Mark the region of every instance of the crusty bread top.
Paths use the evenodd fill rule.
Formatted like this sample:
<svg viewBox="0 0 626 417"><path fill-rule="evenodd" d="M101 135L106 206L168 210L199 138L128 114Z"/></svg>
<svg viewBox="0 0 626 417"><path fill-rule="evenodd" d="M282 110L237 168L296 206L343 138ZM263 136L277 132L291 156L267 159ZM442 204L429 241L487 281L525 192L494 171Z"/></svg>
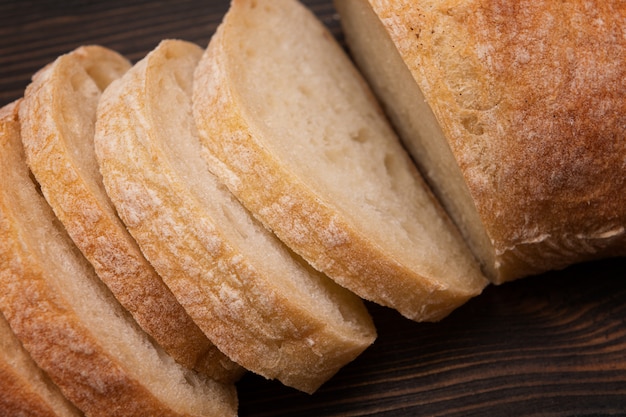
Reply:
<svg viewBox="0 0 626 417"><path fill-rule="evenodd" d="M621 1L581 0L562 2L526 0L511 2L502 0L426 1L403 0L395 1L370 0L371 5L385 26L437 118L461 169L502 269L498 282L600 256L625 254L626 220L625 166L626 146L624 127L626 119L626 39L624 32L626 5Z"/></svg>
<svg viewBox="0 0 626 417"><path fill-rule="evenodd" d="M125 415L148 416L223 416L236 414L237 401L234 387L218 384L180 366L151 342L98 278L89 264L74 245L37 189L29 175L21 142L17 112L4 112L0 121L0 172L4 181L0 191L0 307L15 334L34 360L50 377L68 398L88 415L114 416Z"/></svg>
<svg viewBox="0 0 626 417"><path fill-rule="evenodd" d="M59 390L35 363L12 332L4 316L0 312L0 416L5 417L23 416L42 417L76 417L83 415L62 395ZM4 116L0 114L0 120Z"/></svg>
<svg viewBox="0 0 626 417"><path fill-rule="evenodd" d="M28 163L40 186L43 194L78 247L92 264L98 275L107 285L122 304L167 353L186 367L194 368L216 379L228 382L238 378L242 373L242 369L227 359L206 337L186 313L143 255L119 218L104 189L96 160L93 141L97 105L102 91L131 67L130 63L114 51L98 46L84 46L61 56L34 76L20 107L23 139Z"/></svg>
<svg viewBox="0 0 626 417"><path fill-rule="evenodd" d="M327 278L311 271L258 223L251 216L212 174L201 156L202 152L191 113L191 93L194 68L203 52L199 46L183 41L167 40L135 65L127 74L105 91L100 102L96 127L96 150L106 188L120 215L148 258L192 317L221 350L247 369L307 392L313 392L342 366L353 359L374 341L375 330L362 301Z"/></svg>
<svg viewBox="0 0 626 417"><path fill-rule="evenodd" d="M414 320L438 320L483 289L485 282L477 263L424 184L361 78L343 51L319 21L296 1L234 1L197 69L194 90L194 110L201 137L217 174L256 216L315 267L364 298L395 308Z"/></svg>

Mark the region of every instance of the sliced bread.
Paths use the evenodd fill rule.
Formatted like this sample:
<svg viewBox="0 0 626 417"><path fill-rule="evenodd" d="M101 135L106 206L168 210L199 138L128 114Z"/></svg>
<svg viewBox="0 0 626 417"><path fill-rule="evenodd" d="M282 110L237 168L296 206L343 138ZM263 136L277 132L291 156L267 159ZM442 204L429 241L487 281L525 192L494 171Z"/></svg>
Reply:
<svg viewBox="0 0 626 417"><path fill-rule="evenodd" d="M8 321L14 333L31 356L61 390L65 396L86 414L92 416L233 416L237 414L237 398L234 386L219 384L179 365L152 342L136 324L94 272L92 267L75 246L36 187L29 173L21 141L17 109L10 106L0 110L0 174L4 180L0 192L0 309Z"/></svg>
<svg viewBox="0 0 626 417"><path fill-rule="evenodd" d="M21 107L22 139L25 146L27 161L41 188L43 194L78 247L92 264L97 274L142 327L167 353L184 366L198 370L218 380L229 382L237 379L244 371L216 348L193 322L143 255L119 218L104 189L96 160L93 141L97 105L102 91L130 68L130 63L114 51L98 46L84 46L59 57L52 63L36 74L27 89Z"/></svg>
<svg viewBox="0 0 626 417"><path fill-rule="evenodd" d="M13 333L8 323L2 314L0 314L0 417L28 416L35 417L78 417L82 415L62 394L58 388L36 364Z"/></svg>
<svg viewBox="0 0 626 417"><path fill-rule="evenodd" d="M206 154L217 175L257 218L316 268L364 298L396 309L405 316L420 321L439 320L470 298L480 293L486 284L478 264L454 227L425 185L357 70L332 36L310 11L294 0L235 0L209 45L196 71L193 97L195 118Z"/></svg>
<svg viewBox="0 0 626 417"><path fill-rule="evenodd" d="M105 186L120 215L150 261L190 315L221 350L244 367L267 378L275 378L292 387L311 393L372 343L375 337L375 329L362 301L327 278L311 270L259 224L215 177L202 157L192 112L191 95L194 69L202 54L201 47L184 41L166 40L105 91L99 105L95 139L96 151Z"/></svg>
<svg viewBox="0 0 626 417"><path fill-rule="evenodd" d="M623 2L594 0L559 2L526 0L513 2L494 0L466 0L451 2L404 0L336 0L349 49L382 101L409 149L435 191L464 234L492 281L498 283L595 258L626 255L626 143L624 139L626 120L626 39L624 35L626 12Z"/></svg>

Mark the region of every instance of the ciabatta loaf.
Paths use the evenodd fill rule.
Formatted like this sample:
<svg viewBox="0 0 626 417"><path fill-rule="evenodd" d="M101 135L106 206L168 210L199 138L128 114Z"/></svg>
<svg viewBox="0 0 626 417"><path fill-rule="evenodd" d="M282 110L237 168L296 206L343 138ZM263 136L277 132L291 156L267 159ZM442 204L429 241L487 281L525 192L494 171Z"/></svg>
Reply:
<svg viewBox="0 0 626 417"><path fill-rule="evenodd" d="M58 388L42 371L36 364L13 333L3 315L0 313L0 417L26 416L41 417L78 417L82 415L62 394Z"/></svg>
<svg viewBox="0 0 626 417"><path fill-rule="evenodd" d="M98 159L106 188L120 215L150 261L191 316L221 350L247 369L307 392L312 392L374 341L375 330L362 301L327 278L311 271L258 223L214 176L204 160L192 115L191 95L194 69L202 54L201 47L184 41L166 40L105 91L99 106L95 140Z"/></svg>
<svg viewBox="0 0 626 417"><path fill-rule="evenodd" d="M121 303L166 352L186 367L197 369L216 379L230 383L241 375L242 369L232 362L213 345L190 318L145 258L119 218L104 189L95 156L93 140L97 106L102 90L130 68L130 63L114 51L98 46L84 46L59 57L52 63L36 74L27 89L21 107L22 137L29 166L41 187L43 194L78 247L93 265L99 277L104 281Z"/></svg>
<svg viewBox="0 0 626 417"><path fill-rule="evenodd" d="M16 109L9 107L0 111L0 176L4 179L0 191L0 308L15 334L38 365L46 372L67 398L89 416L236 416L237 400L235 386L219 384L181 366L152 343L96 275L91 266L74 245L31 179L25 160Z"/></svg>
<svg viewBox="0 0 626 417"><path fill-rule="evenodd" d="M464 0L460 1L374 0L336 0L350 50L385 105L415 159L485 267L490 278L497 283L595 258L626 254L626 37L626 7L622 1L544 1Z"/></svg>
<svg viewBox="0 0 626 417"><path fill-rule="evenodd" d="M353 64L322 24L298 2L291 0L269 1L235 0L196 70L194 90L194 112L202 141L218 175L232 191L263 223L316 268L364 298L394 308L413 320L438 320L482 290L486 283L477 263L457 232L428 190Z"/></svg>

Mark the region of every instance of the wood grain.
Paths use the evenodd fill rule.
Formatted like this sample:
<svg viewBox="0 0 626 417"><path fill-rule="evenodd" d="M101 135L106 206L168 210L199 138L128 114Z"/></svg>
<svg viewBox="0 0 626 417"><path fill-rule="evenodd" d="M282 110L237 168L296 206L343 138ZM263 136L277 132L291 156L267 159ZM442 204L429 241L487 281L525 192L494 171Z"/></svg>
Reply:
<svg viewBox="0 0 626 417"><path fill-rule="evenodd" d="M376 415L401 416L519 416L624 415L626 405L626 286L623 278L626 274L626 265L622 259L586 264L488 289L440 323L430 324L413 323L386 309L370 305L381 335L375 345L342 371L311 398L285 389L275 384L264 383L249 375L241 384L241 416L353 416Z"/></svg>
<svg viewBox="0 0 626 417"><path fill-rule="evenodd" d="M229 4L229 0L179 0L175 1L123 0L102 1L76 0L65 2L54 0L15 1L10 0L0 0L0 104L5 104L21 96L33 73L61 54L85 44L97 44L111 48L121 53L134 62L141 58L164 38L179 38L205 46L219 23ZM304 1L327 25L336 36L340 37L339 23L331 1Z"/></svg>
<svg viewBox="0 0 626 417"><path fill-rule="evenodd" d="M626 415L626 258L577 265L562 271L527 278L498 287L491 287L438 324L415 324L384 308L369 304L379 330L379 339L369 350L342 370L315 394L310 396L250 374L239 383L240 416L595 416ZM82 44L97 43L117 50L135 62L165 38L179 38L205 45L228 7L228 1L184 0L174 2L137 0L86 1L35 0L31 1L0 1L0 106L20 97L32 74L57 56ZM342 37L338 21L330 1L305 1L340 41Z"/></svg>

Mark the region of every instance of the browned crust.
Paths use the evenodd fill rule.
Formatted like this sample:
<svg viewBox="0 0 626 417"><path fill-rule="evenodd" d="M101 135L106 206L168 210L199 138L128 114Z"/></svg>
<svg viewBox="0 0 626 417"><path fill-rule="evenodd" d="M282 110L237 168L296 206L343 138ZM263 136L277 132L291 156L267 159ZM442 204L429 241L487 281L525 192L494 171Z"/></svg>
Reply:
<svg viewBox="0 0 626 417"><path fill-rule="evenodd" d="M0 416L7 417L19 416L76 417L83 414L77 409L62 395L60 391L35 363L14 334L4 316L0 310L0 349L7 349L0 352Z"/></svg>
<svg viewBox="0 0 626 417"><path fill-rule="evenodd" d="M22 137L29 165L41 186L42 192L78 247L92 264L99 276L145 331L176 360L188 368L194 368L222 382L231 382L242 376L243 369L232 362L211 343L191 319L141 253L139 248L117 216L113 207L105 194L98 172L84 173L74 161L76 151L66 135L80 134L88 147L93 140L93 126L96 116L97 97L81 95L79 103L66 99L72 80L67 68L78 65L88 71L91 67L110 68L118 67L117 77L131 67L125 59L112 51L98 46L88 46L79 48L59 58L34 76L33 81L27 88L21 110ZM84 132L68 132L64 115L71 112L91 117L92 127L86 126ZM110 80L96 80L103 89ZM68 103L75 107L70 109Z"/></svg>
<svg viewBox="0 0 626 417"><path fill-rule="evenodd" d="M45 259L38 259L37 251L28 246L28 225L22 224L14 212L18 207L14 205L16 193L27 194L32 197L29 206L35 214L45 214L49 219L39 218L35 221L54 221L54 215L43 199L38 196L33 185L33 190L13 190L11 178L29 178L20 139L17 111L0 111L0 168L6 181L0 192L0 275L0 307L16 335L35 361L51 378L68 398L88 415L103 416L133 415L140 416L182 416L167 407L143 387L140 382L131 379L117 362L104 351L67 301L51 287L47 275L51 273ZM51 241L40 244L56 244L57 238L69 242L63 231L58 229L59 236L51 236ZM85 274L84 279L92 279L89 266L85 260L81 266Z"/></svg>
<svg viewBox="0 0 626 417"><path fill-rule="evenodd" d="M624 127L626 122L626 39L623 35L626 5L612 1L574 1L570 2L485 0L432 2L405 1L387 2L371 0L371 4L387 29L438 119L459 164L502 267L500 280L507 280L597 257L626 254L626 192Z"/></svg>
<svg viewBox="0 0 626 417"><path fill-rule="evenodd" d="M83 415L64 398L56 386L50 381L44 382L45 376L32 360L25 351L21 352L25 357L23 362L11 363L4 359L0 359L0 416L6 417L21 416L46 417L73 416ZM15 343L19 343L13 334L6 334L2 331L2 337L10 337L15 339ZM33 373L28 373L27 369L17 368L16 365L33 368ZM8 323L3 323L9 333ZM32 381L31 378L39 378L39 381ZM38 375L34 370L40 371ZM5 317L0 317L3 322ZM47 389L47 393L41 391Z"/></svg>
<svg viewBox="0 0 626 417"><path fill-rule="evenodd" d="M220 349L247 369L269 378L276 378L286 385L311 393L372 343L375 337L375 330L368 313L360 299L346 291L340 298L343 304L338 307L350 312L346 316L354 319L353 328L347 325L337 326L309 305L302 306L290 298L290 292L273 283L267 271L260 271L229 242L211 216L171 165L159 142L150 117L149 105L142 101L145 66L149 65L149 55L103 96L99 110L96 138L96 147L106 187L122 218L148 258L191 316ZM338 292L345 291L325 279L312 274L310 278L326 282Z"/></svg>
<svg viewBox="0 0 626 417"><path fill-rule="evenodd" d="M312 265L361 297L398 310L402 314L414 320L425 321L439 320L482 290L480 284L471 289L454 288L422 275L389 257L384 250L339 215L334 207L310 189L307 184L296 178L265 148L255 138L259 134L245 111L246 107L229 77L229 71L235 71L238 64L230 61L232 57L224 45L224 38L229 23L227 14L224 24L218 29L197 69L194 90L194 110L201 137L209 153L215 155L215 163L221 166L221 178L245 205L254 214L296 252L309 261ZM241 1L234 4L244 5Z"/></svg>
<svg viewBox="0 0 626 417"><path fill-rule="evenodd" d="M55 413L46 403L43 398L32 390L29 381L25 380L9 366L0 361L0 417L12 417L18 415L26 415L34 417L58 417Z"/></svg>

